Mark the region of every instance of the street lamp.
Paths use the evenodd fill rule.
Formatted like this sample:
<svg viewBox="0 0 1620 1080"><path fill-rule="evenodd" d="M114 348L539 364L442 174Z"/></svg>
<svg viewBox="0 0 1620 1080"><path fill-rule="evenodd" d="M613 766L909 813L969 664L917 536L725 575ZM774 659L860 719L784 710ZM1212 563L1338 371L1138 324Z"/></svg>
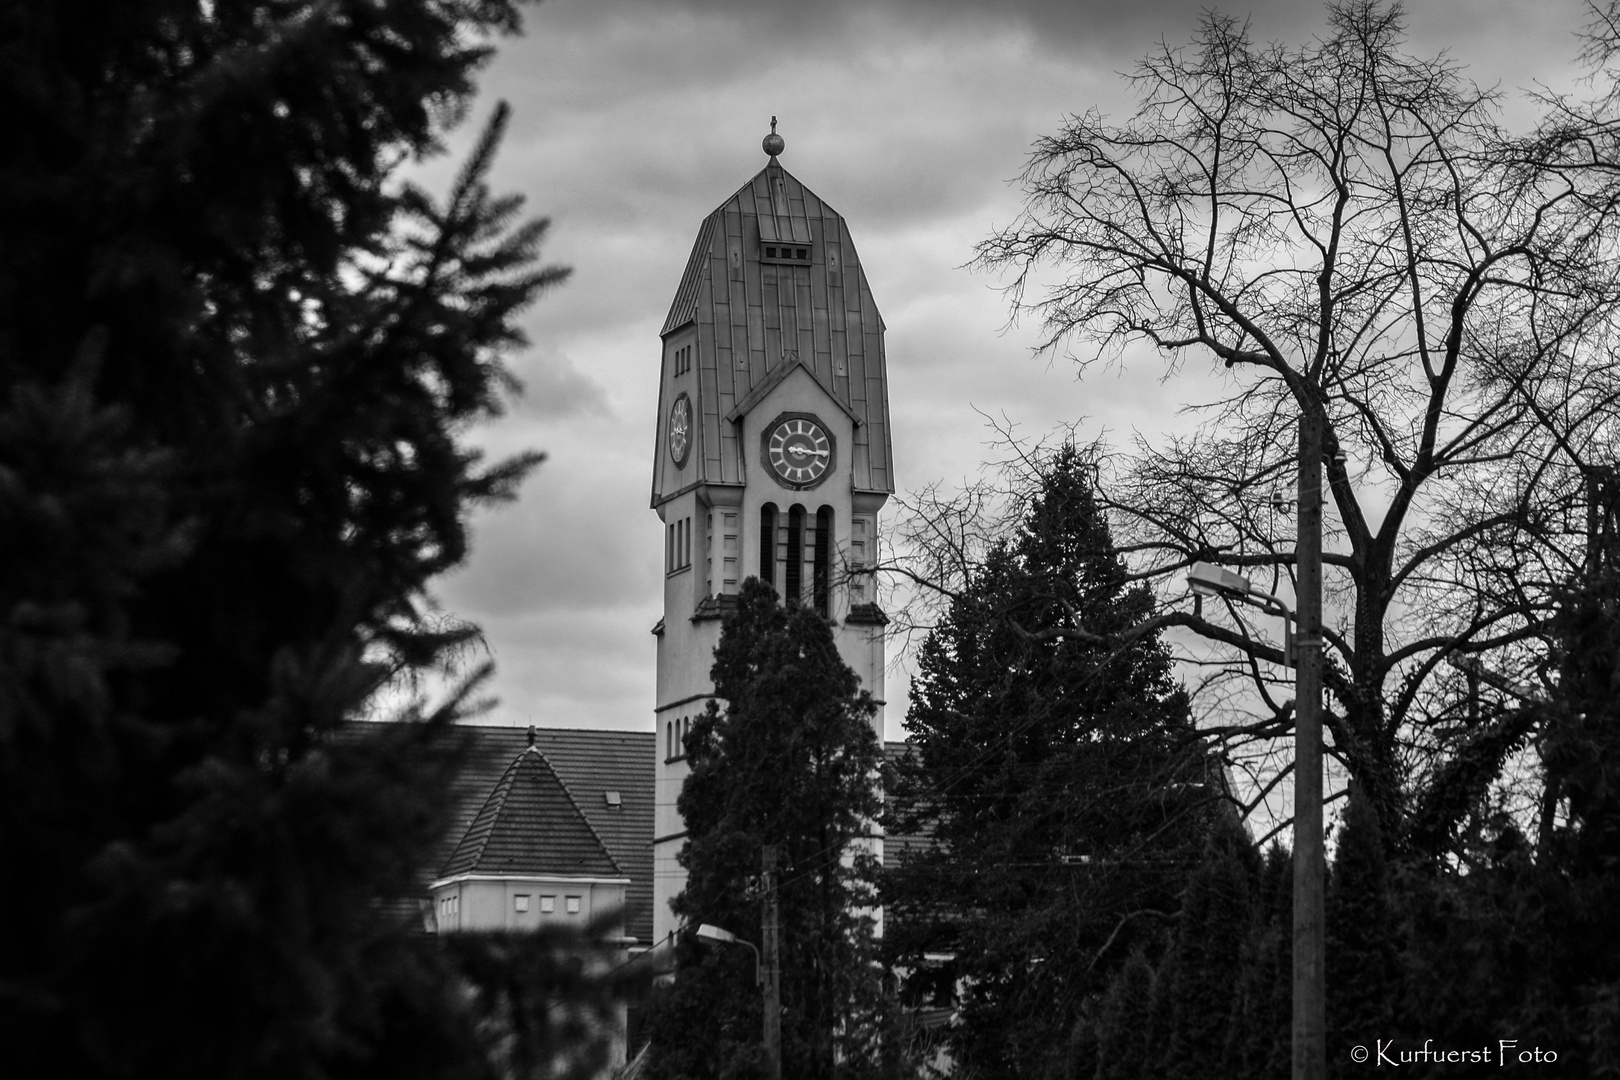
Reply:
<svg viewBox="0 0 1620 1080"><path fill-rule="evenodd" d="M753 944L724 929L708 924L700 924L695 932L697 938L720 944L742 944L753 952L756 962L756 985L764 985L764 974L759 951Z"/></svg>
<svg viewBox="0 0 1620 1080"><path fill-rule="evenodd" d="M1217 597L1254 606L1283 619L1284 633L1284 665L1292 668L1297 666L1293 626L1296 616L1291 607L1277 596L1255 589L1248 578L1212 563L1200 561L1189 567L1188 583L1192 592L1198 596Z"/></svg>
<svg viewBox="0 0 1620 1080"><path fill-rule="evenodd" d="M1293 1080L1324 1080L1326 1072L1325 1041L1325 923L1324 900L1325 858L1322 813L1322 499L1321 468L1324 442L1321 415L1308 405L1301 411L1299 432L1297 537L1295 555L1298 628L1292 642L1295 676L1295 719L1292 1062ZM1199 596L1214 595L1278 610L1289 624L1287 606L1274 596L1255 592L1246 577L1202 561L1192 566L1188 583Z"/></svg>
<svg viewBox="0 0 1620 1080"><path fill-rule="evenodd" d="M756 983L762 990L763 1024L763 1043L772 1080L781 1080L780 1002L777 969L773 966L768 973L758 948L727 930L708 924L700 924L694 933L698 939L719 944L742 944L750 949L756 961Z"/></svg>

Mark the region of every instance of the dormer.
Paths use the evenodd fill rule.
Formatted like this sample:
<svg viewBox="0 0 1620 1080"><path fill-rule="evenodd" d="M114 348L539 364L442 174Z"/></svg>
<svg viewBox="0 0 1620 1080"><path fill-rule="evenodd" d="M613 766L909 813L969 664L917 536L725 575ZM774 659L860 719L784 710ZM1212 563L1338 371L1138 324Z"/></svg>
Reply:
<svg viewBox="0 0 1620 1080"><path fill-rule="evenodd" d="M813 248L807 221L801 217L766 215L761 215L758 219L760 238L760 256L761 262L811 266Z"/></svg>

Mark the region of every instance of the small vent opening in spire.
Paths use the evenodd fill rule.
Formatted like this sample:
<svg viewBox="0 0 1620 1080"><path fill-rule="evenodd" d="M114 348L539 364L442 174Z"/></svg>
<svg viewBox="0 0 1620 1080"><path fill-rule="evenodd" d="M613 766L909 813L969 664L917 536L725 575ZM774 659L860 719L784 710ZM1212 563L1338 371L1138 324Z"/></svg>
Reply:
<svg viewBox="0 0 1620 1080"><path fill-rule="evenodd" d="M810 255L810 249L807 245L767 244L762 246L761 260L766 262L785 263L807 265L811 262Z"/></svg>
<svg viewBox="0 0 1620 1080"><path fill-rule="evenodd" d="M760 242L760 256L762 261L806 265L811 262L812 244L811 235L808 221L790 216L767 215L762 213L758 219Z"/></svg>

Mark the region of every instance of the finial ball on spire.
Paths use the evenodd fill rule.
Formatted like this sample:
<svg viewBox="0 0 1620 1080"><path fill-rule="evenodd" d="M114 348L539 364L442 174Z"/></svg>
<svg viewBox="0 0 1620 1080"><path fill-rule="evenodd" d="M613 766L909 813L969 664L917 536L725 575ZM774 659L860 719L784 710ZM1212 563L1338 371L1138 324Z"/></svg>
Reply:
<svg viewBox="0 0 1620 1080"><path fill-rule="evenodd" d="M776 133L777 117L771 116L771 132L762 141L762 148L770 156L774 158L782 153L785 148L785 140Z"/></svg>

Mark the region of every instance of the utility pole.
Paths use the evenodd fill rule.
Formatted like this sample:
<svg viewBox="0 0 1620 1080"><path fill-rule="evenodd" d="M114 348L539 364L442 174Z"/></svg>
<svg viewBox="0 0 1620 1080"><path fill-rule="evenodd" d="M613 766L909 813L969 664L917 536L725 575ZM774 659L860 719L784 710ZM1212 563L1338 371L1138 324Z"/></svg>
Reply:
<svg viewBox="0 0 1620 1080"><path fill-rule="evenodd" d="M1587 517L1585 571L1589 580L1596 579L1604 570L1615 568L1620 551L1620 471L1613 466L1588 466L1584 468L1587 500Z"/></svg>
<svg viewBox="0 0 1620 1080"><path fill-rule="evenodd" d="M1297 535L1297 590L1298 628L1295 706L1296 738L1294 781L1294 866L1292 1080L1325 1080L1325 942L1321 708L1322 694L1322 477L1323 437L1321 417L1313 404L1305 404L1300 415Z"/></svg>
<svg viewBox="0 0 1620 1080"><path fill-rule="evenodd" d="M779 912L776 876L777 850L776 845L762 845L762 880L763 1008L763 1037L771 1080L781 1080L781 1029L779 927Z"/></svg>

